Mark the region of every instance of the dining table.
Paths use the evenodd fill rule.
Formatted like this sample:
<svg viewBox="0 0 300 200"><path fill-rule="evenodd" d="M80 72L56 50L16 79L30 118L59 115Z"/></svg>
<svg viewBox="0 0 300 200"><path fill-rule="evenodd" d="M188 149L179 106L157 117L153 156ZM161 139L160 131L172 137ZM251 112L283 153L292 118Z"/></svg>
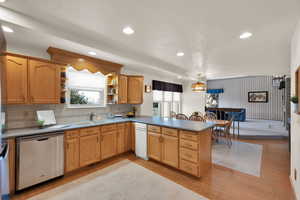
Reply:
<svg viewBox="0 0 300 200"><path fill-rule="evenodd" d="M205 122L211 122L215 124L215 127L221 127L221 128L225 127L231 123L231 121L227 120L223 120L217 119L215 120L208 120ZM233 121L233 135L235 135L235 125ZM239 138L239 125L238 128L238 135L237 135Z"/></svg>

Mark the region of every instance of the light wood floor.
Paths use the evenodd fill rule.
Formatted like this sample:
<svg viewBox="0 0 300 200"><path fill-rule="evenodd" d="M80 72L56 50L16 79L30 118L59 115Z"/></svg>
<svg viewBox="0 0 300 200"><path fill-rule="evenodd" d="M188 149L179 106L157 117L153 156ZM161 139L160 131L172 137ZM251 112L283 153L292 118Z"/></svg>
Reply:
<svg viewBox="0 0 300 200"><path fill-rule="evenodd" d="M281 140L242 140L245 142L261 144L263 145L262 167L261 172L261 177L256 177L216 165L213 165L211 170L207 175L199 179L193 177L176 170L153 161L145 161L137 158L132 154L130 153L113 158L91 166L77 172L55 180L26 190L13 196L12 200L26 199L40 193L51 189L70 181L74 180L83 176L111 165L125 159L128 159L169 179L181 185L210 199L223 200L289 200L294 199L293 194L289 180L289 157L287 141Z"/></svg>

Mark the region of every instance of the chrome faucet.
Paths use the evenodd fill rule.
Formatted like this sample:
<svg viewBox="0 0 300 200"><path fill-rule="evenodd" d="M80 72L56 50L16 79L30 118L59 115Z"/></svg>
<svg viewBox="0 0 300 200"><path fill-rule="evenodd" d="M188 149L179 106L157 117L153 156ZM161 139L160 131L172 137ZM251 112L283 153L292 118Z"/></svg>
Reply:
<svg viewBox="0 0 300 200"><path fill-rule="evenodd" d="M94 121L94 119L96 116L97 115L93 112L92 111L89 115L89 119L90 121Z"/></svg>

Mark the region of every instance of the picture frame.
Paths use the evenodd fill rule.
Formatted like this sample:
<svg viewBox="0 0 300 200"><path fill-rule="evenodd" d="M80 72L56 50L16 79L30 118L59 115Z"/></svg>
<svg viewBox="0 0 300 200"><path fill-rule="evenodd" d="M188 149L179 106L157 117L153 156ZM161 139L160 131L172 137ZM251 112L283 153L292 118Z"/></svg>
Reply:
<svg viewBox="0 0 300 200"><path fill-rule="evenodd" d="M268 91L252 91L248 92L248 102L251 103L268 103Z"/></svg>

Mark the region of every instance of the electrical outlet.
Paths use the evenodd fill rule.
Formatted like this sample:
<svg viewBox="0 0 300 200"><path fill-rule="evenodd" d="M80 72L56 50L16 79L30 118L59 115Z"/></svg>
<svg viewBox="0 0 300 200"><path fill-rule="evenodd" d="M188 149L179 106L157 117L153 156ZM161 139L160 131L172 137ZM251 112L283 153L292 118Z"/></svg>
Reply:
<svg viewBox="0 0 300 200"><path fill-rule="evenodd" d="M297 181L297 171L298 170L294 169L294 180Z"/></svg>

